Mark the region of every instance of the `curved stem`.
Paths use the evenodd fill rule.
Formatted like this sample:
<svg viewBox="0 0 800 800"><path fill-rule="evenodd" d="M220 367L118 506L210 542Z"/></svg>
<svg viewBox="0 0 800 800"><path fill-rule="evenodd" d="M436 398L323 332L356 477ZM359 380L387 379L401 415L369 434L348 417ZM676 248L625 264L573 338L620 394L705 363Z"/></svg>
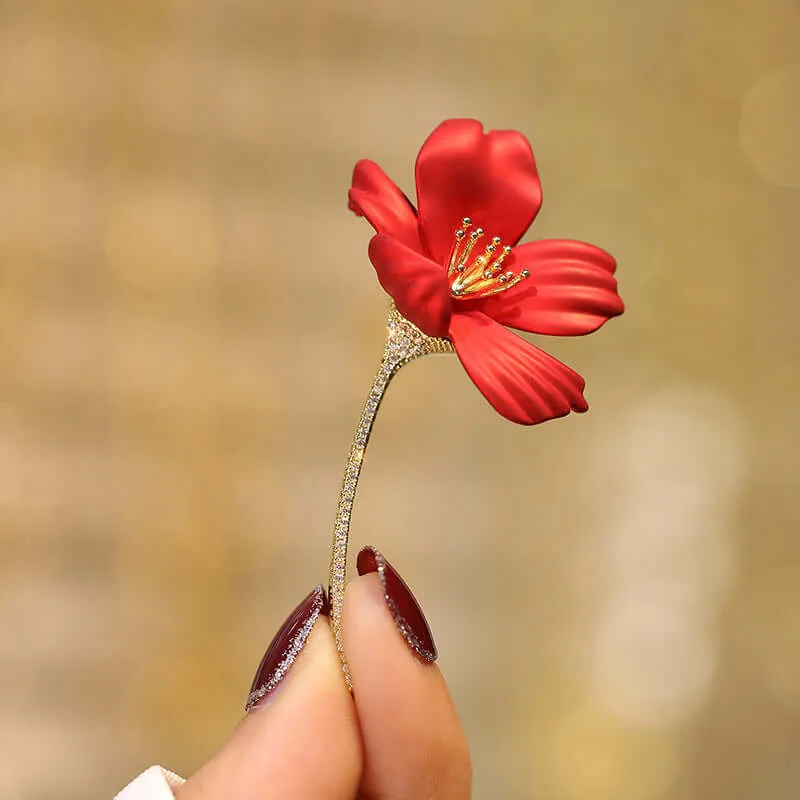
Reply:
<svg viewBox="0 0 800 800"><path fill-rule="evenodd" d="M387 322L387 338L381 363L373 380L348 456L335 519L330 565L329 596L331 611L331 622L348 689L352 687L349 671L344 651L341 623L351 516L364 456L379 406L393 377L404 364L427 354L454 352L452 345L448 340L429 337L400 315L392 304Z"/></svg>

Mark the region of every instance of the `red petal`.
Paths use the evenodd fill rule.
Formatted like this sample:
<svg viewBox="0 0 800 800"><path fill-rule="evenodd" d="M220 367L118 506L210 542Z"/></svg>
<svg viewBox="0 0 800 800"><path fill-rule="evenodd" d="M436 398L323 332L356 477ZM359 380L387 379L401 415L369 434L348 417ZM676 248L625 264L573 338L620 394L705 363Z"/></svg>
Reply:
<svg viewBox="0 0 800 800"><path fill-rule="evenodd" d="M452 302L445 271L442 267L390 236L380 233L372 238L369 247L369 257L376 270L379 281L388 294L392 297L399 312L429 336L442 337L447 335L450 319Z"/></svg>
<svg viewBox="0 0 800 800"><path fill-rule="evenodd" d="M458 310L453 313L450 325L450 334L457 353L469 376L491 404L500 414L514 422L531 425L566 415L571 411L584 412L589 408L582 394L585 383L580 375L556 359L479 312Z"/></svg>
<svg viewBox="0 0 800 800"><path fill-rule="evenodd" d="M349 208L357 214L366 218L377 232L389 234L416 250L422 251L419 235L418 223L415 209L406 196L376 163L368 160L361 160L355 165L349 197Z"/></svg>
<svg viewBox="0 0 800 800"><path fill-rule="evenodd" d="M525 244L514 249L505 264L516 272L527 267L531 276L509 290L476 302L475 307L499 322L518 329L543 334L568 336L587 334L597 329L610 318L621 314L624 310L624 304L618 293L617 282L613 275L617 265L614 258L604 251L590 244L567 240L547 240Z"/></svg>
<svg viewBox="0 0 800 800"><path fill-rule="evenodd" d="M464 217L470 217L476 226L482 227L490 237L500 236L506 246L515 244L531 224L541 205L541 190L531 146L523 135L515 131L492 131L484 134L482 124L475 120L449 120L438 126L422 146L416 162L416 178L420 226L424 245L433 258L441 263L448 257L456 228Z"/></svg>

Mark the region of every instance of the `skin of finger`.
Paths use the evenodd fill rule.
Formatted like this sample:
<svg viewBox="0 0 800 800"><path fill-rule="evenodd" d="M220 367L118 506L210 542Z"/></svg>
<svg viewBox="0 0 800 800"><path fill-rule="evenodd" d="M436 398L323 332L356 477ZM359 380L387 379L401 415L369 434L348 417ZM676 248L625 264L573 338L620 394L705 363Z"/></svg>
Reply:
<svg viewBox="0 0 800 800"><path fill-rule="evenodd" d="M266 701L243 719L226 745L176 792L177 800L309 800L352 800L356 793L362 768L362 749L353 702L345 686L338 656L327 619L319 618L305 646L283 681Z"/></svg>
<svg viewBox="0 0 800 800"><path fill-rule="evenodd" d="M364 767L360 797L373 800L469 800L471 784L471 765L468 745L444 679L437 665L420 663L398 631L385 605L377 575L369 574L353 581L348 587L344 598L343 631L346 654L353 684L354 696L364 750Z"/></svg>

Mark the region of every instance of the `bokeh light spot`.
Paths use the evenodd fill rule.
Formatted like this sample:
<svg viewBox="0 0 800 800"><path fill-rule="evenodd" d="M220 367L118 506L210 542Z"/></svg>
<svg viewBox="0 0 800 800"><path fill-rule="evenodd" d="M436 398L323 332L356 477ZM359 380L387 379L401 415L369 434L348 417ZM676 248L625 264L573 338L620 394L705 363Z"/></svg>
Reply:
<svg viewBox="0 0 800 800"><path fill-rule="evenodd" d="M768 74L752 87L743 103L739 128L741 145L751 164L765 180L781 186L800 187L800 64L791 64Z"/></svg>

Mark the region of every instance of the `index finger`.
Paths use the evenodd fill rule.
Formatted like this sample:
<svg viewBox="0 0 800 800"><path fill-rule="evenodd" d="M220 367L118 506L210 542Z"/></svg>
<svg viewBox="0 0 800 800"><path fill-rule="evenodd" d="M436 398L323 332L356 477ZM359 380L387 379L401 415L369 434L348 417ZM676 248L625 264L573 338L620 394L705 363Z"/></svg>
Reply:
<svg viewBox="0 0 800 800"><path fill-rule="evenodd" d="M364 769L360 796L380 800L398 800L402 798L435 798L439 800L466 800L470 797L471 771L469 748L443 676L435 663L436 649L422 611L401 577L377 550L365 548L358 557L359 577L348 586L344 598L343 635L364 751Z"/></svg>
<svg viewBox="0 0 800 800"><path fill-rule="evenodd" d="M328 622L324 592L321 586L315 589L289 617L273 640L258 671L248 703L248 712L226 745L175 793L177 800L306 800L313 797L322 800L351 800L357 788L361 765L361 745L352 701L342 678L339 658Z"/></svg>

